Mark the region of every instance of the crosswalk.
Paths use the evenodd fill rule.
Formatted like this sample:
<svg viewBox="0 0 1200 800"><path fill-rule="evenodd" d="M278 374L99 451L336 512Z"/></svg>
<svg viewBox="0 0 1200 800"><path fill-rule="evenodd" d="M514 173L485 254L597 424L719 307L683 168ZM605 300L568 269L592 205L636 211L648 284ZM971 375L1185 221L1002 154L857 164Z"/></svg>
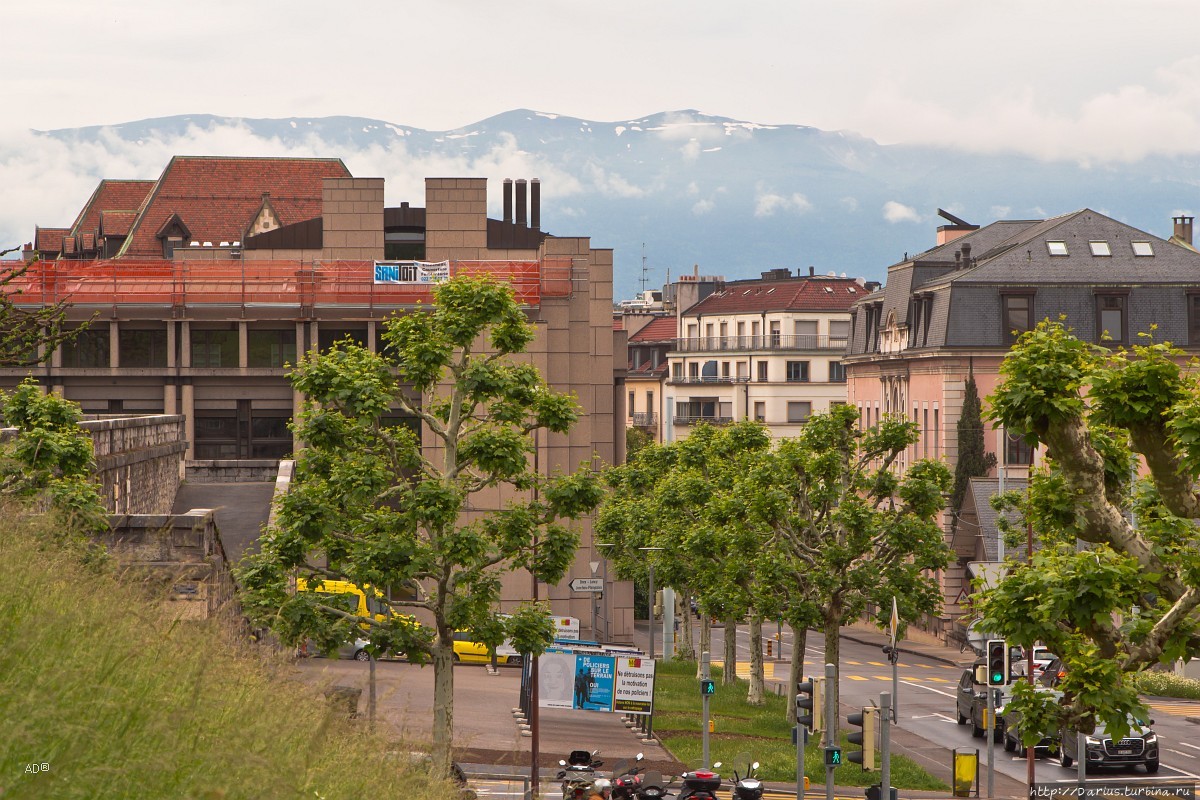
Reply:
<svg viewBox="0 0 1200 800"><path fill-rule="evenodd" d="M480 800L523 800L525 785L522 781L495 779L471 779L468 784ZM764 800L796 800L795 792L767 789L762 796ZM559 795L560 789L558 783L545 783L542 787L542 797L551 798ZM805 800L824 800L825 796L823 787L814 787L805 793ZM851 797L835 797L835 800L862 800L862 795Z"/></svg>
<svg viewBox="0 0 1200 800"><path fill-rule="evenodd" d="M1158 712L1168 714L1174 716L1187 717L1192 716L1200 718L1200 701L1155 701L1148 703L1150 708Z"/></svg>
<svg viewBox="0 0 1200 800"><path fill-rule="evenodd" d="M921 683L941 684L956 683L962 668L946 664L927 665L926 664L909 665L900 671L900 676L903 680ZM841 678L854 681L891 681L890 664L874 661L864 662L844 660ZM776 678L786 679L790 666L788 662L763 659L764 680L772 680ZM751 674L750 661L736 661L735 672L738 678L749 679ZM882 669L887 668L887 674L864 674L847 668L861 667ZM823 666L823 662L806 660L803 664L807 667L816 667ZM721 666L723 662L718 660L711 663L715 666ZM862 672L872 672L875 670L862 670ZM954 677L944 677L948 673Z"/></svg>

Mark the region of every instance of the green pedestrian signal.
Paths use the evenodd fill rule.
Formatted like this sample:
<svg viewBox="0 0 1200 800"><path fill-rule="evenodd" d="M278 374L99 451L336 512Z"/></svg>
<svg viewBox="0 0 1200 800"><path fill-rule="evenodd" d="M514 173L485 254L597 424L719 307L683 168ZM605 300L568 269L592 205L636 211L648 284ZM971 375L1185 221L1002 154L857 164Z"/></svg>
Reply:
<svg viewBox="0 0 1200 800"><path fill-rule="evenodd" d="M711 695L715 694L715 682L712 680L700 680L700 690L702 695Z"/></svg>
<svg viewBox="0 0 1200 800"><path fill-rule="evenodd" d="M825 765L834 767L841 766L843 762L842 757L842 751L840 747L836 746L827 746L824 751L825 755Z"/></svg>

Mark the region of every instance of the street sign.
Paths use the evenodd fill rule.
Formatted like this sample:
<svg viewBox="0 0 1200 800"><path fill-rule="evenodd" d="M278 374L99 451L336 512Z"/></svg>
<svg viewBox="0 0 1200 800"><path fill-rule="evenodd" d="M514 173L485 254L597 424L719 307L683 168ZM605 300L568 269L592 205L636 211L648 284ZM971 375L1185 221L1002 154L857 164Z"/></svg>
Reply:
<svg viewBox="0 0 1200 800"><path fill-rule="evenodd" d="M604 588L604 582L603 578L575 578L570 581L569 585L572 591L584 593L595 592L603 592Z"/></svg>

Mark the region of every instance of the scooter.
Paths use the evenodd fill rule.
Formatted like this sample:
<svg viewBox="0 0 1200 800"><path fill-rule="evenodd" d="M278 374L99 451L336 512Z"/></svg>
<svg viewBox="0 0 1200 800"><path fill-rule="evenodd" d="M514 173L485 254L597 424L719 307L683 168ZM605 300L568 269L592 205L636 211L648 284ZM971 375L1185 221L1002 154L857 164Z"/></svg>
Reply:
<svg viewBox="0 0 1200 800"><path fill-rule="evenodd" d="M717 793L721 785L721 776L712 770L696 770L691 772L685 772L681 775L682 785L680 792L677 796L677 800L717 800ZM721 767L721 762L714 763L714 769Z"/></svg>
<svg viewBox="0 0 1200 800"><path fill-rule="evenodd" d="M669 797L665 788L670 784L665 784L661 775L658 771L650 770L639 776L641 780L634 797L638 800L662 800Z"/></svg>
<svg viewBox="0 0 1200 800"><path fill-rule="evenodd" d="M644 753L638 753L632 765L625 761L616 762L613 768L613 787L611 796L613 800L631 800L637 796L637 791L643 780L642 769L639 764L644 758Z"/></svg>
<svg viewBox="0 0 1200 800"><path fill-rule="evenodd" d="M596 781L595 769L603 764L603 761L594 758L600 751L573 750L569 755L567 760L560 760L559 764L563 769L557 774L557 778L563 781L562 786L562 794L563 800L582 800L592 794L593 785Z"/></svg>
<svg viewBox="0 0 1200 800"><path fill-rule="evenodd" d="M734 786L732 794L733 800L761 800L764 790L762 782L754 774L759 767L759 762L749 762L749 754L740 754L737 758L738 762L748 762L744 773L739 775L736 766L733 770L734 780Z"/></svg>

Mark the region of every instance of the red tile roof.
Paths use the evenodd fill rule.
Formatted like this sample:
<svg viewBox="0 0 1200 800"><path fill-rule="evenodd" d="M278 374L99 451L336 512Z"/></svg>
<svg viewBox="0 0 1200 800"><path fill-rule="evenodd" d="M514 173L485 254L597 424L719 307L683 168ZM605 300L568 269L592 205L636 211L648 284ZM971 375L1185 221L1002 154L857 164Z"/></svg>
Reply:
<svg viewBox="0 0 1200 800"><path fill-rule="evenodd" d="M673 316L661 316L648 323L630 338L630 343L644 343L669 341L677 337L677 319Z"/></svg>
<svg viewBox="0 0 1200 800"><path fill-rule="evenodd" d="M710 295L687 310L685 316L772 311L848 311L854 302L866 296L867 291L852 278L806 277L798 279L778 280L759 280L729 283L723 290Z"/></svg>
<svg viewBox="0 0 1200 800"><path fill-rule="evenodd" d="M127 256L160 257L163 250L156 234L162 223L174 214L185 224L195 241L241 241L253 216L262 207L263 193L267 192L281 224L286 225L320 216L322 212L322 181L326 178L347 178L352 176L340 159L199 157L177 156L172 159L141 207L120 255Z"/></svg>
<svg viewBox="0 0 1200 800"><path fill-rule="evenodd" d="M74 234L98 231L102 215L109 211L137 212L156 182L148 180L110 180L106 179L101 181L91 197L80 212L70 230Z"/></svg>
<svg viewBox="0 0 1200 800"><path fill-rule="evenodd" d="M35 233L34 249L43 253L59 253L62 249L63 238L69 234L69 229L65 228L49 228L37 227Z"/></svg>
<svg viewBox="0 0 1200 800"><path fill-rule="evenodd" d="M137 211L106 211L101 212L98 232L104 236L126 236L137 216Z"/></svg>

